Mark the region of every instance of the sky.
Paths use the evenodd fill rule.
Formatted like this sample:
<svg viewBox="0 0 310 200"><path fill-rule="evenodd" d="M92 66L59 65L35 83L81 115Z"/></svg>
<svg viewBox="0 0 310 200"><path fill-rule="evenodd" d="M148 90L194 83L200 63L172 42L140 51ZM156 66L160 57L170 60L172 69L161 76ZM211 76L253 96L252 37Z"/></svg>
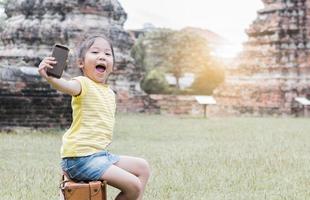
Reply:
<svg viewBox="0 0 310 200"><path fill-rule="evenodd" d="M125 29L137 29L142 28L144 23L151 23L157 27L161 27L170 28L178 30L188 26L201 28L210 30L218 34L226 39L231 43L231 47L225 50L228 57L233 56L242 49L242 42L247 41L247 36L245 33L245 29L257 18L257 11L263 8L262 0L119 0L119 1L129 16L125 24ZM223 49L222 53L225 53Z"/></svg>

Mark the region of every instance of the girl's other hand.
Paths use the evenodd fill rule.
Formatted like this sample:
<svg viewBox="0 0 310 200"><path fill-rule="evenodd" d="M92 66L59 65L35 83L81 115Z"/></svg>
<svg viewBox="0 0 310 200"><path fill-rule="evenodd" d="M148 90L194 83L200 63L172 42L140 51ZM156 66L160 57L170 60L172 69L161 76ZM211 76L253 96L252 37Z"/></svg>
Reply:
<svg viewBox="0 0 310 200"><path fill-rule="evenodd" d="M38 71L40 75L46 79L50 78L47 74L46 72L48 68L52 69L53 67L52 65L56 64L57 62L54 57L45 57L41 62L38 67Z"/></svg>

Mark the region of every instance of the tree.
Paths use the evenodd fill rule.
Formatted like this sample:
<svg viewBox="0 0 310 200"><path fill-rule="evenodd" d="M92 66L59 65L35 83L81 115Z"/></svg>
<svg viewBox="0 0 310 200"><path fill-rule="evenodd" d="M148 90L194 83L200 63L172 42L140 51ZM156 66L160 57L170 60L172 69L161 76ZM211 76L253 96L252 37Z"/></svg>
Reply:
<svg viewBox="0 0 310 200"><path fill-rule="evenodd" d="M141 37L138 38L133 47L131 51L131 55L135 60L136 67L143 71L143 72L147 73L153 69L155 68L159 68L163 67L163 65L165 57L164 57L166 50L165 51L167 41L168 41L173 31L169 29L157 29L154 31L145 33L145 35Z"/></svg>
<svg viewBox="0 0 310 200"><path fill-rule="evenodd" d="M168 71L172 73L176 80L176 84L177 90L180 90L179 80L185 72L192 72L194 73L198 71L204 63L211 59L210 52L206 39L197 34L195 34L183 31L175 31L171 36L165 45L165 63L168 68Z"/></svg>
<svg viewBox="0 0 310 200"><path fill-rule="evenodd" d="M165 45L172 31L168 29L157 29L154 31L145 33L145 35L138 38L133 47L131 51L131 55L135 60L135 64L138 70L140 70L144 75L144 77L140 84L143 90L148 93L167 93L169 90L169 86L165 78L164 73L167 71L163 64L164 62Z"/></svg>
<svg viewBox="0 0 310 200"><path fill-rule="evenodd" d="M159 89L163 89L163 93L167 93L166 84L162 79L163 76L158 74L167 73L167 72L172 73L176 80L176 89L168 91L172 91L179 93L186 92L180 90L180 79L187 71L195 74L198 80L195 80L195 86L190 89L197 94L200 90L204 93L208 93L216 87L223 79L223 69L219 66L221 66L211 55L211 51L208 45L206 38L194 32L180 31L176 31L168 29L158 29L155 31L146 33L144 36L139 38L132 49L132 55L136 62L136 66L144 72L145 76L142 82L141 86L144 91L156 91L156 93L161 93L157 89L153 90L149 88L153 85L145 83L154 83ZM154 74L152 76L148 76L149 72ZM151 70L156 69L156 73ZM154 73L157 74L155 77Z"/></svg>
<svg viewBox="0 0 310 200"><path fill-rule="evenodd" d="M191 93L193 94L206 95L211 95L216 87L224 81L225 76L223 64L217 61L213 60L212 62L206 63L203 66L200 71L197 75L191 87Z"/></svg>
<svg viewBox="0 0 310 200"><path fill-rule="evenodd" d="M146 58L146 47L143 42L143 41L140 36L140 38L135 42L135 44L131 50L131 55L135 60L135 64L136 68L141 70L143 71L147 71L145 70L147 65Z"/></svg>

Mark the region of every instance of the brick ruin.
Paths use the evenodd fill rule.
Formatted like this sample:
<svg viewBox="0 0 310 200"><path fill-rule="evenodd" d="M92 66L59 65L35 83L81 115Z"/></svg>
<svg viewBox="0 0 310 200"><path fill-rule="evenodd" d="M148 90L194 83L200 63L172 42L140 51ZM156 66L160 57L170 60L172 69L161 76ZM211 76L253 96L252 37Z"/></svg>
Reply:
<svg viewBox="0 0 310 200"><path fill-rule="evenodd" d="M225 83L215 90L215 97L219 106L213 106L209 113L213 115L232 116L240 115L261 116L265 115L272 116L297 116L303 114L303 108L293 99L300 96L310 98L310 4L310 0L263 0L264 8L258 11L256 20L250 26L246 31L249 40L244 44L244 50L240 55L235 64L229 68L226 78Z"/></svg>
<svg viewBox="0 0 310 200"><path fill-rule="evenodd" d="M71 50L75 48L82 35L86 32L104 32L111 40L114 47L116 59L116 68L113 75L110 78L110 83L118 92L120 110L140 109L135 107L135 105L140 106L142 100L134 100L134 96L138 95L142 93L139 85L139 80L141 76L140 72L136 69L130 56L130 50L133 44L133 41L128 33L123 29L123 25L127 18L127 15L117 0L75 0L70 1L62 0L46 0L42 1L32 0L19 0L15 1L8 1L5 6L5 12L8 17L3 28L4 31L0 32L0 127L11 126L54 127L66 127L70 124L71 120L70 96L61 94L50 87L37 73L37 67L43 57L51 54L52 47L55 43L59 43L69 46ZM75 59L74 55L71 51L65 76L69 78L78 74L79 70L74 67ZM139 101L134 104L132 106L132 101Z"/></svg>

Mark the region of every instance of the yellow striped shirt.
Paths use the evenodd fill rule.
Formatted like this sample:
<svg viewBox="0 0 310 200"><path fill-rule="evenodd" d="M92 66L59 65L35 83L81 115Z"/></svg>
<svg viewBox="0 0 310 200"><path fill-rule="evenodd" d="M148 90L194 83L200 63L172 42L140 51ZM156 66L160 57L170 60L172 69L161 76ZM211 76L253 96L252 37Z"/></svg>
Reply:
<svg viewBox="0 0 310 200"><path fill-rule="evenodd" d="M82 87L81 94L75 97L72 97L72 101L71 101L73 121L70 128L66 132L63 137L63 142L61 150L61 157L76 157L89 155L100 151L106 148L111 143L115 119L115 112L116 106L115 99L115 95L111 88L107 85L95 82L88 78L83 76L75 77L74 79L79 81Z"/></svg>

